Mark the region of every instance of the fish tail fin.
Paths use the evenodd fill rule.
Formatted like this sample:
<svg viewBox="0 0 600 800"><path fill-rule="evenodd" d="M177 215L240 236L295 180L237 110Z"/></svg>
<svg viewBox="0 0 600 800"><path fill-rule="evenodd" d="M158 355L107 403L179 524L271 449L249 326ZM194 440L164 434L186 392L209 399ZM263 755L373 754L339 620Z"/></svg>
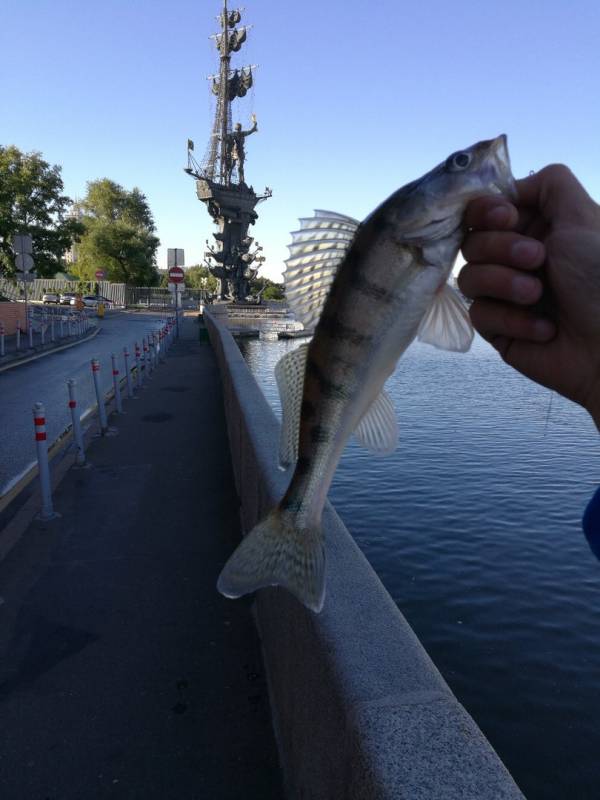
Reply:
<svg viewBox="0 0 600 800"><path fill-rule="evenodd" d="M218 591L227 597L236 598L266 586L277 585L284 587L308 608L317 613L323 608L325 589L325 557L323 537L320 525L308 527L297 527L295 523L296 514L277 507L251 530L228 560L219 577L217 584Z"/></svg>

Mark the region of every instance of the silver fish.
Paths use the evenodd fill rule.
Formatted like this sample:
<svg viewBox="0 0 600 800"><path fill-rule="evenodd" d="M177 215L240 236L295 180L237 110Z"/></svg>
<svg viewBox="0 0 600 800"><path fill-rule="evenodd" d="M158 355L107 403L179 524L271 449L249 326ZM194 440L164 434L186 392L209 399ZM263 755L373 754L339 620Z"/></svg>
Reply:
<svg viewBox="0 0 600 800"><path fill-rule="evenodd" d="M387 454L396 447L398 435L393 406L383 387L405 349L416 338L441 348L465 352L471 345L473 331L465 305L447 281L463 237L462 218L467 204L476 197L493 193L516 197L505 135L455 153L420 179L400 188L360 224L350 217L318 210L313 218L301 220L301 229L294 233L285 275L287 303L308 329L317 323L312 341L283 357L276 368L283 417L279 456L283 467L295 463L294 475L280 504L247 535L226 564L217 582L220 593L234 598L268 585L282 585L314 612L322 610L325 594L325 552L320 520L326 496L345 444L352 433L374 453Z"/></svg>

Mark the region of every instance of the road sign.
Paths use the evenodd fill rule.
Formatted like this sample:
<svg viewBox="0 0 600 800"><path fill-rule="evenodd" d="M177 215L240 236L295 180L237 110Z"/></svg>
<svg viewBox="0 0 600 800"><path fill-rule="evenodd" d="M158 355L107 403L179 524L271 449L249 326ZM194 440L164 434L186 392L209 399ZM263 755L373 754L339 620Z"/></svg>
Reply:
<svg viewBox="0 0 600 800"><path fill-rule="evenodd" d="M182 283L184 279L184 271L180 266L174 266L169 269L168 273L169 277L169 282L177 284L178 283Z"/></svg>
<svg viewBox="0 0 600 800"><path fill-rule="evenodd" d="M95 277L98 279L103 279L105 276L105 272L102 270L97 270L95 273Z"/></svg>
<svg viewBox="0 0 600 800"><path fill-rule="evenodd" d="M34 262L32 256L25 252L16 255L15 260L15 264L18 271L24 272L28 272L34 267Z"/></svg>
<svg viewBox="0 0 600 800"><path fill-rule="evenodd" d="M180 267L184 265L184 249L178 249L168 248L168 260L167 264L168 268L178 266Z"/></svg>
<svg viewBox="0 0 600 800"><path fill-rule="evenodd" d="M25 234L18 234L13 237L13 248L16 254L25 254L32 253L32 239L31 235Z"/></svg>

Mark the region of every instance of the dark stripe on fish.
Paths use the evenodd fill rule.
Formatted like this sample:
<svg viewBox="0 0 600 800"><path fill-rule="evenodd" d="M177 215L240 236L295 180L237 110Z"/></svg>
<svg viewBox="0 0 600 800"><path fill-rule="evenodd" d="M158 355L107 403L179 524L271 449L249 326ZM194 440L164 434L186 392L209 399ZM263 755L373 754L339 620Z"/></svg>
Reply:
<svg viewBox="0 0 600 800"><path fill-rule="evenodd" d="M304 399L301 405L301 416L306 419L310 419L316 415L316 409L313 403L308 400Z"/></svg>
<svg viewBox="0 0 600 800"><path fill-rule="evenodd" d="M310 470L311 466L311 459L305 456L299 456L299 457L296 463L296 473L300 475L306 474Z"/></svg>
<svg viewBox="0 0 600 800"><path fill-rule="evenodd" d="M316 444L321 443L326 443L330 441L330 431L326 428L320 425L314 425L310 430L310 438L312 442Z"/></svg>
<svg viewBox="0 0 600 800"><path fill-rule="evenodd" d="M296 513L300 511L302 506L302 499L292 497L288 499L284 498L281 502L281 510Z"/></svg>
<svg viewBox="0 0 600 800"><path fill-rule="evenodd" d="M326 398L343 400L347 399L348 394L344 386L332 383L323 373L317 365L310 357L307 361L307 374L313 376L317 381L322 394Z"/></svg>
<svg viewBox="0 0 600 800"><path fill-rule="evenodd" d="M350 278L350 282L352 286L364 295L379 301L386 303L392 302L394 296L385 288L377 285L369 280L358 271L353 273Z"/></svg>
<svg viewBox="0 0 600 800"><path fill-rule="evenodd" d="M330 314L323 313L319 321L318 330L326 333L332 338L345 341L358 346L369 343L373 337L362 334L355 329L340 322L336 313Z"/></svg>

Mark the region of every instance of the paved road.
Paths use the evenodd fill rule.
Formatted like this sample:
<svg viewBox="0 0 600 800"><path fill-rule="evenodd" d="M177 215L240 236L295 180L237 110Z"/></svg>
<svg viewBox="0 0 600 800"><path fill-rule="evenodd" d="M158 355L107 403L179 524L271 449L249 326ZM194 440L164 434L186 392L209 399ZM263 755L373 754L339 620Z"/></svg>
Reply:
<svg viewBox="0 0 600 800"><path fill-rule="evenodd" d="M2 442L0 452L0 495L6 492L9 487L35 460L35 444L33 436L32 409L34 402L42 401L46 409L48 439L51 443L70 423L66 382L70 378L76 379L78 384L78 402L82 413L96 403L90 365L91 358L99 358L101 365L101 385L107 392L112 386L110 353L115 352L119 357L119 370L124 371L123 348L126 344L132 354L134 342L139 341L149 331L160 327L163 317L157 314L126 312L111 312L100 324L100 333L90 341L12 369L0 374L0 417L2 428Z"/></svg>
<svg viewBox="0 0 600 800"><path fill-rule="evenodd" d="M259 641L247 601L228 601L216 592L216 580L223 563L239 541L239 503L234 486L218 368L210 347L197 341L198 330L190 320L184 324L185 338L176 344L138 401L124 403L127 414L115 420L120 435L94 440L88 451L91 469L69 471L55 493L55 508L63 516L49 523L33 521L14 550L0 565L0 798L6 800L279 800L283 798Z"/></svg>

